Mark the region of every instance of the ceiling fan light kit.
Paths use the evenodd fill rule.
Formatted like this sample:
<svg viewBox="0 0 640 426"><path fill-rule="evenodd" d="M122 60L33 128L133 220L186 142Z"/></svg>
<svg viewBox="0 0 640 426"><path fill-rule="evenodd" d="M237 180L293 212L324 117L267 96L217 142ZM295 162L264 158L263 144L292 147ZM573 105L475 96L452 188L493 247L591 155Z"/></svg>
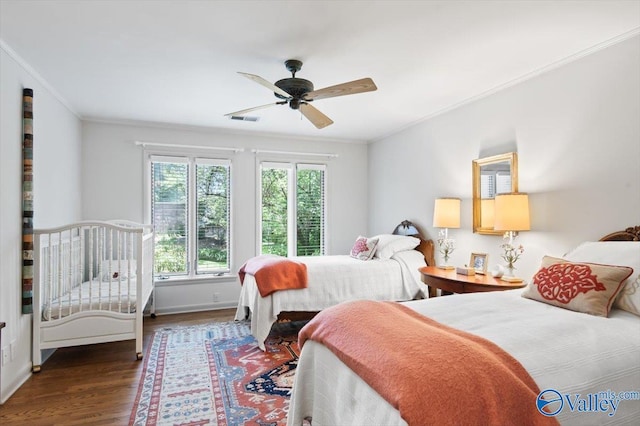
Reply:
<svg viewBox="0 0 640 426"><path fill-rule="evenodd" d="M302 68L302 62L294 59L285 60L285 68L292 73L292 77L279 80L273 84L261 77L253 74L238 72L242 75L272 90L276 97L283 100L277 102L230 113L225 116L241 116L246 113L271 106L288 104L291 109L298 110L313 124L320 129L332 124L332 120L309 103L315 100L373 91L378 89L370 77L320 89L316 91L312 82L305 79L298 78L294 75Z"/></svg>

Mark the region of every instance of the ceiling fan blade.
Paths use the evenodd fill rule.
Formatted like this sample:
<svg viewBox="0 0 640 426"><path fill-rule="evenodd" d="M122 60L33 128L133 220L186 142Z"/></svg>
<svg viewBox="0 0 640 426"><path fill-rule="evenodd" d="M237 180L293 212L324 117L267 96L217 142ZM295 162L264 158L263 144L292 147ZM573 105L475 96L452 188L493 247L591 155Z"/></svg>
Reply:
<svg viewBox="0 0 640 426"><path fill-rule="evenodd" d="M305 100L315 100L353 94L368 92L377 90L376 86L371 78L365 78L353 81L313 91L305 94L304 97Z"/></svg>
<svg viewBox="0 0 640 426"><path fill-rule="evenodd" d="M237 72L240 74L260 84L274 92L277 93L286 98L290 98L291 96L290 94L273 84L261 77L257 75L241 72Z"/></svg>
<svg viewBox="0 0 640 426"><path fill-rule="evenodd" d="M246 113L265 108L275 105L282 104L286 103L286 101L281 101L283 102L277 102L250 108L230 113L224 115L227 116L234 116L246 114Z"/></svg>
<svg viewBox="0 0 640 426"><path fill-rule="evenodd" d="M332 120L317 109L309 104L302 103L299 108L301 112L313 125L319 129L321 129L330 125L334 123Z"/></svg>

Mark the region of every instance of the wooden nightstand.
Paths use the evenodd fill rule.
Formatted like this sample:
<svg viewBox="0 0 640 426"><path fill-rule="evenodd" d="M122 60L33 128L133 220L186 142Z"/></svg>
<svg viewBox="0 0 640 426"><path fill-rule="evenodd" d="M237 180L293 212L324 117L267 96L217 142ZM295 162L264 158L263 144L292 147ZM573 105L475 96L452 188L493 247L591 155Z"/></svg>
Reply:
<svg viewBox="0 0 640 426"><path fill-rule="evenodd" d="M437 295L436 289L440 289L443 295L455 293L472 293L477 292L500 291L522 288L526 286L526 282L512 283L500 280L487 275L481 275L477 274L472 276L457 274L455 270L445 270L430 266L419 268L421 275L421 280L428 286L430 298Z"/></svg>

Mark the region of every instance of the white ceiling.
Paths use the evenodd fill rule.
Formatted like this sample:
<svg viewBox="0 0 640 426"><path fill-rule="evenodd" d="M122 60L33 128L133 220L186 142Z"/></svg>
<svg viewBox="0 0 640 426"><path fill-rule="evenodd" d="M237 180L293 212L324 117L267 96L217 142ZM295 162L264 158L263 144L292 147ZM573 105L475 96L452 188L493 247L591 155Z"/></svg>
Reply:
<svg viewBox="0 0 640 426"><path fill-rule="evenodd" d="M21 58L37 72L82 119L133 120L369 142L384 137L421 120L603 46L640 32L640 1L232 1L0 0L0 36L3 48ZM271 82L290 76L282 63L289 58L301 59L305 64L297 76L311 80L317 89L365 77L372 77L379 91L316 101L314 105L336 123L320 131L287 106L276 106L251 113L261 119L257 122L232 121L223 114L276 101L271 91L237 74L236 70L260 75Z"/></svg>

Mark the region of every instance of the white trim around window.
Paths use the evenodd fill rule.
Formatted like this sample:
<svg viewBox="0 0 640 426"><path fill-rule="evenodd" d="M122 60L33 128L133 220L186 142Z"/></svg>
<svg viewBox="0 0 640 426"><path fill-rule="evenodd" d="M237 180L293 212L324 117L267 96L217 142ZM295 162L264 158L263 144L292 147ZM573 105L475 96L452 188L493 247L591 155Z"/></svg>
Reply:
<svg viewBox="0 0 640 426"><path fill-rule="evenodd" d="M189 281L190 280L226 276L230 274L234 267L233 258L233 233L232 208L233 204L232 185L232 162L230 158L213 158L213 153L196 152L184 154L182 152L174 154L169 153L164 149L159 152L155 150L145 150L143 155L144 169L144 214L147 221L153 224L152 211L152 182L151 171L153 162L159 163L188 164L188 199L187 239L188 243L187 250L187 271L183 274L169 275L163 277L168 281L181 280ZM198 242L197 205L196 170L198 165L219 166L228 167L227 196L227 206L226 254L228 267L223 270L215 270L211 272L198 272L198 264L197 246Z"/></svg>

